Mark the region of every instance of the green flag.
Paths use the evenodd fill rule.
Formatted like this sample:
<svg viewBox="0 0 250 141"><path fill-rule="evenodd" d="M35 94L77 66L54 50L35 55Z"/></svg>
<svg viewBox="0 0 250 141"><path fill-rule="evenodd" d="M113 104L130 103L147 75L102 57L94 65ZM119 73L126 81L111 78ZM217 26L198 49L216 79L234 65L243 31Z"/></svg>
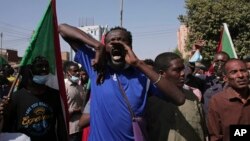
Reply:
<svg viewBox="0 0 250 141"><path fill-rule="evenodd" d="M229 32L228 27L226 23L223 23L223 28L220 41L217 48L217 52L223 51L227 53L230 57L231 58L237 58L237 54L236 54L234 46Z"/></svg>
<svg viewBox="0 0 250 141"><path fill-rule="evenodd" d="M33 35L30 43L27 49L26 50L25 54L21 61L21 66L31 64L34 58L38 56L42 56L46 58L49 62L50 68L50 77L47 83L45 84L51 87L60 90L60 95L62 99L63 103L63 107L65 114L66 123L68 123L68 109L66 92L65 88L63 71L62 67L61 50L60 51L59 37L57 20L56 11L55 0L51 0L44 15L35 31Z"/></svg>
<svg viewBox="0 0 250 141"><path fill-rule="evenodd" d="M53 14L51 6L51 2L50 2L45 14L42 19L34 33L33 33L31 41L27 49L26 50L25 54L21 61L21 66L29 64L31 64L32 60L38 55L46 57L48 60L50 65L50 69L52 74L55 74L55 65L56 67L55 61L56 57L55 59L54 36L54 31L53 18Z"/></svg>

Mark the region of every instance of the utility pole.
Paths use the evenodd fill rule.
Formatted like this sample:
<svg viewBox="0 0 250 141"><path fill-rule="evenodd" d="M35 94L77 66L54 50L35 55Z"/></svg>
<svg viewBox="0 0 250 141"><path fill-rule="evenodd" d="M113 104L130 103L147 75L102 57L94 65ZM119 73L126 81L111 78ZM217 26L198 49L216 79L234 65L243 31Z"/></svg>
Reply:
<svg viewBox="0 0 250 141"><path fill-rule="evenodd" d="M3 34L2 31L0 35L1 39L1 57L2 55L2 42Z"/></svg>
<svg viewBox="0 0 250 141"><path fill-rule="evenodd" d="M120 13L120 25L122 28L123 22L123 0L121 0L121 4Z"/></svg>
<svg viewBox="0 0 250 141"><path fill-rule="evenodd" d="M2 41L3 35L2 31L0 35L1 39L1 56L4 56L3 55L2 52ZM2 61L3 57L2 58L1 59L1 60L0 64L2 68L3 63L2 65L3 62Z"/></svg>

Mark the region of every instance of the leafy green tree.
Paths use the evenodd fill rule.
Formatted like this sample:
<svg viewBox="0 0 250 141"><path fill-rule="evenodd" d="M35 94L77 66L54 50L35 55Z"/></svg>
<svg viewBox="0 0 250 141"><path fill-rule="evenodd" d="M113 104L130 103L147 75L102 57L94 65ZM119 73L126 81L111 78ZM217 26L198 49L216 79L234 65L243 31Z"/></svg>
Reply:
<svg viewBox="0 0 250 141"><path fill-rule="evenodd" d="M182 57L182 55L178 49L176 48L172 51L177 54L181 57Z"/></svg>
<svg viewBox="0 0 250 141"><path fill-rule="evenodd" d="M237 54L239 58L250 55L250 0L185 0L187 10L186 15L179 15L179 21L184 24L189 28L189 32L187 42L187 48L189 51L196 40L201 39L206 41L206 43L202 49L202 55L205 61L210 61L213 57L220 38L222 23L227 23L235 48Z"/></svg>

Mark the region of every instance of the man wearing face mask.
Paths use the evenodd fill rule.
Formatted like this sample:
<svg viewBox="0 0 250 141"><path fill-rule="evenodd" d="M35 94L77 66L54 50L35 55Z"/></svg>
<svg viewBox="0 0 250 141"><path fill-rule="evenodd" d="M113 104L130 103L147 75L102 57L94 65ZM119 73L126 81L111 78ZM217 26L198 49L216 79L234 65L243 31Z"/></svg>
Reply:
<svg viewBox="0 0 250 141"><path fill-rule="evenodd" d="M84 104L83 102L85 101L86 95L84 92L83 88L80 84L79 86L80 78L80 69L77 63L71 61L64 64L64 69L66 77L65 79L65 83L67 99L69 109L68 110L70 115L69 120L69 141L81 141L82 132L80 127L78 126L79 120L81 116L82 106Z"/></svg>
<svg viewBox="0 0 250 141"><path fill-rule="evenodd" d="M44 141L48 140L59 141L68 141L66 125L64 121L59 91L49 87L45 85L49 77L49 63L45 58L41 56L37 56L32 62L31 66L26 68L26 70L21 73L22 79L21 81L25 81L25 85L11 95L9 102L5 110L4 115L4 119L3 132L18 132L23 133L30 137L32 141Z"/></svg>

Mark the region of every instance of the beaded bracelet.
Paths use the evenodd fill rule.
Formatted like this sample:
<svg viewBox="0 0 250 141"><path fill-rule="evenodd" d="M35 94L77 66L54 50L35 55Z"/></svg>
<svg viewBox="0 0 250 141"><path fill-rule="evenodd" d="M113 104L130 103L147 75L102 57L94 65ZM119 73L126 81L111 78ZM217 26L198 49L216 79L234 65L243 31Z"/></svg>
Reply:
<svg viewBox="0 0 250 141"><path fill-rule="evenodd" d="M162 76L163 75L159 75L158 79L153 83L155 85L156 84L161 80Z"/></svg>

